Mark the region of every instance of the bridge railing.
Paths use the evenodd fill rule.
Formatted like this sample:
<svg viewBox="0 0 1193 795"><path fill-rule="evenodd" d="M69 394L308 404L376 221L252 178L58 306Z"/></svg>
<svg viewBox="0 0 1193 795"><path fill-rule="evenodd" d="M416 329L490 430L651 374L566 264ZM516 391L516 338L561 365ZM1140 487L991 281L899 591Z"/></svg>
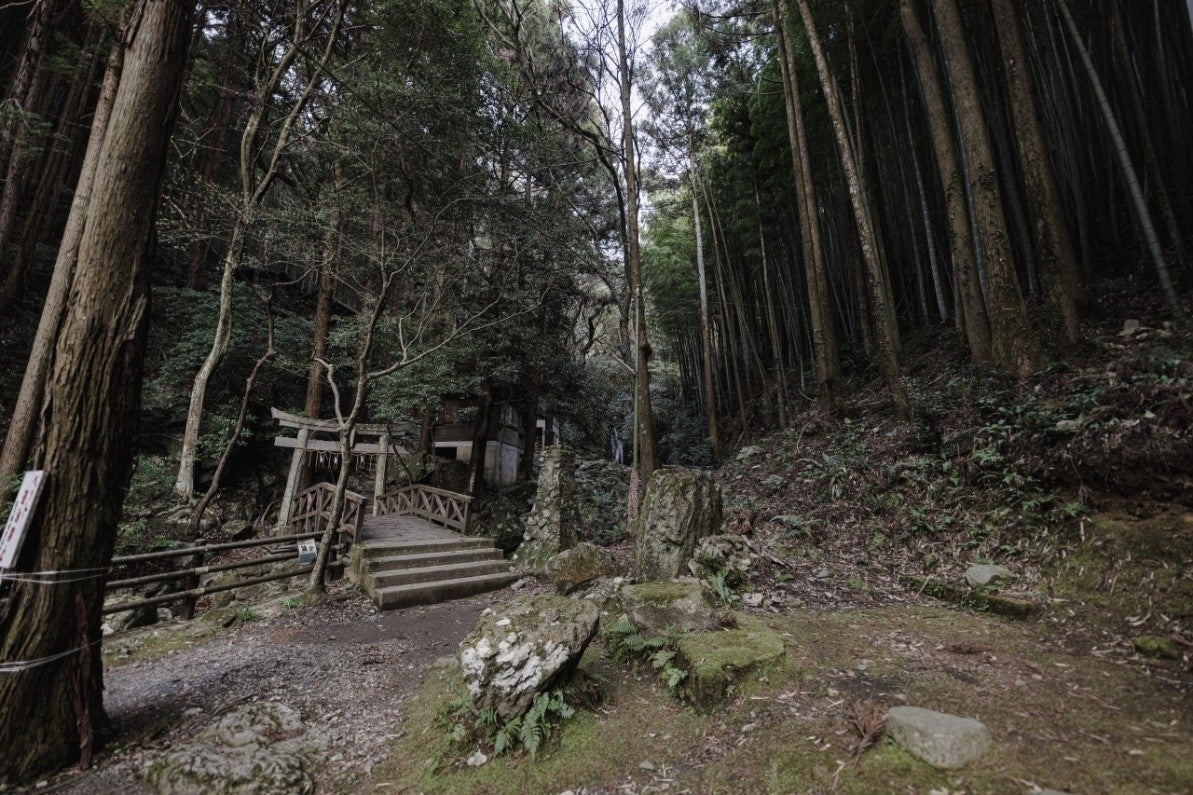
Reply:
<svg viewBox="0 0 1193 795"><path fill-rule="evenodd" d="M311 532L322 532L331 518L331 511L334 498L335 487L332 483L321 482L310 487L294 497L291 506L289 526L294 533ZM355 492L347 491L339 529L340 537L338 545L346 547L357 540L365 514L366 498Z"/></svg>
<svg viewBox="0 0 1193 795"><path fill-rule="evenodd" d="M377 497L375 506L377 515L410 515L419 517L436 524L463 532L467 531L472 498L467 495L419 484L405 486Z"/></svg>

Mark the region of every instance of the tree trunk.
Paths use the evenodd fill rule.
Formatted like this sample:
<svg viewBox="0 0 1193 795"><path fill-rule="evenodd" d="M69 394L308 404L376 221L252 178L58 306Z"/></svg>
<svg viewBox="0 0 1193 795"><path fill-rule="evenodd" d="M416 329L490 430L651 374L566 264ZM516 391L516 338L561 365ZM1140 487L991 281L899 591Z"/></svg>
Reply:
<svg viewBox="0 0 1193 795"><path fill-rule="evenodd" d="M811 169L811 163L804 126L803 110L787 26L790 13L787 0L776 0L772 10L779 50L779 58L783 79L788 132L793 161L810 316L813 346L815 351L817 376L821 389L821 399L825 408L833 412L839 407L843 389L835 326L829 307L829 288L815 200L815 189Z"/></svg>
<svg viewBox="0 0 1193 795"><path fill-rule="evenodd" d="M516 479L520 482L530 481L533 475L536 451L538 443L537 420L542 389L542 372L536 369L532 375L526 403L525 425L526 429L524 446L518 467Z"/></svg>
<svg viewBox="0 0 1193 795"><path fill-rule="evenodd" d="M1130 49L1126 39L1120 3L1115 0L1111 19L1112 34L1126 85L1126 92L1131 104L1131 108L1143 146L1145 166L1149 174L1156 199L1161 211L1176 258L1178 267L1184 266L1186 256L1182 234L1166 184L1166 179L1153 143L1150 127Z"/></svg>
<svg viewBox="0 0 1193 795"><path fill-rule="evenodd" d="M967 47L959 9L955 0L935 0L942 47L953 93L962 146L964 150L969 188L974 204L974 220L980 237L986 276L987 314L990 324L992 357L995 365L1022 379L1028 377L1040 367L1042 357L1037 337L1029 322L1016 271L994 158L982 108L976 78Z"/></svg>
<svg viewBox="0 0 1193 795"><path fill-rule="evenodd" d="M276 90L287 76L299 53L300 41L306 42L310 35L303 32L306 21L301 13L296 16L292 39L257 92L240 144L240 202L227 253L224 259L217 324L210 350L201 365L192 387L175 486L176 493L186 501L193 495L196 451L209 379L226 352L231 339L233 323L232 306L234 279L242 261L247 234L252 227L258 210L278 173L283 155L289 145L294 126L306 106L329 59L345 13L345 3L339 3L320 57L293 101L266 155L259 152L257 146L262 125ZM259 159L265 160L264 172L257 177ZM299 12L305 8L300 2Z"/></svg>
<svg viewBox="0 0 1193 795"><path fill-rule="evenodd" d="M1077 342L1079 331L1078 299L1081 287L1078 269L1054 167L1039 112L1040 107L1032 81L1022 25L1019 0L992 0L1015 131L1020 168L1025 184L1033 243L1042 278L1046 281L1048 301L1055 316L1062 320L1065 339L1070 343Z"/></svg>
<svg viewBox="0 0 1193 795"><path fill-rule="evenodd" d="M484 494L486 484L484 474L489 428L492 422L493 410L493 399L491 386L486 382L483 387L484 391L474 427L469 464L469 493L474 499Z"/></svg>
<svg viewBox="0 0 1193 795"><path fill-rule="evenodd" d="M18 571L70 571L78 574L50 585L15 583L7 611L0 618L0 662L30 662L29 669L0 676L0 781L26 782L39 773L78 760L89 764L97 734L107 726L102 704L102 667L99 647L103 581L114 548L118 518L131 471L131 444L140 400L154 222L190 32L191 4L180 0L143 0L132 12L124 69L95 171L93 193L105 199L88 220L79 245L77 266L47 388L41 468L46 472L46 487L18 565Z"/></svg>
<svg viewBox="0 0 1193 795"><path fill-rule="evenodd" d="M236 91L226 86L220 88L215 106L201 140L205 142L210 136L214 139L211 145L202 144L203 151L199 173L199 185L201 190L209 190L216 179L223 157L235 103ZM200 234L187 245L187 268L186 285L189 289L198 290L202 282L203 266L211 247L209 237L203 233L212 208L212 202L204 198L200 201L194 223L195 230Z"/></svg>
<svg viewBox="0 0 1193 795"><path fill-rule="evenodd" d="M1129 193L1132 208L1157 274L1164 297L1175 320L1183 326L1186 322L1186 317L1172 282L1160 245L1151 214L1144 199L1135 168L1116 118L1112 110L1085 43L1071 15L1066 0L1057 0L1064 22L1085 69L1086 75L1095 95L1104 122L1113 141L1116 159Z"/></svg>
<svg viewBox="0 0 1193 795"><path fill-rule="evenodd" d="M990 326L983 300L959 155L952 136L952 127L945 101L942 79L933 53L911 0L900 0L901 19L913 53L945 200L949 226L954 285L963 312L956 312L956 322L963 325L971 356L976 363L988 363L991 358Z"/></svg>
<svg viewBox="0 0 1193 795"><path fill-rule="evenodd" d="M24 202L24 219L20 234L12 237L16 243L4 284L0 289L0 307L9 306L22 296L25 288L25 275L33 261L36 246L57 215L57 200L67 173L77 160L78 140L85 128L82 121L92 97L96 70L104 60L103 44L104 34L99 24L91 24L88 29L83 51L62 101L55 130L46 145L32 197Z"/></svg>
<svg viewBox="0 0 1193 795"><path fill-rule="evenodd" d="M898 330L894 326L894 314L890 306L890 294L878 256L877 240L864 193L864 188L850 147L840 100L806 0L796 0L802 16L819 74L837 144L840 161L846 178L863 259L866 267L882 369L894 403L896 418L905 421L910 420L910 408L906 391L902 383L898 354Z"/></svg>
<svg viewBox="0 0 1193 795"><path fill-rule="evenodd" d="M778 323L774 304L775 291L772 285L770 263L763 226L761 201L756 169L751 165L752 186L757 218L760 253L762 264L764 302L768 332L777 381L777 395L779 414L779 425L781 429L787 429L789 420L788 412L787 387Z"/></svg>
<svg viewBox="0 0 1193 795"><path fill-rule="evenodd" d="M101 92L93 118L86 152L37 329L0 458L0 504L4 504L9 497L6 486L9 478L21 470L28 455L37 425L46 378L51 365L55 342L63 317L75 270L79 247L84 230L98 162L119 84L125 48L118 44L112 48Z"/></svg>
<svg viewBox="0 0 1193 795"><path fill-rule="evenodd" d="M698 199L698 180L694 155L689 155L689 176L691 184L697 269L699 284L700 310L701 352L703 379L703 390L707 425L711 450L714 462L720 459L720 446L717 422L717 409L713 376L711 328L704 251L702 222Z"/></svg>
<svg viewBox="0 0 1193 795"><path fill-rule="evenodd" d="M625 0L617 0L618 53L620 98L623 117L623 143L627 209L626 218L626 238L629 288L633 304L635 345L636 349L635 366L636 466L639 472L639 482L643 489L657 465L657 455L653 416L651 407L649 362L652 352L648 339L645 314L645 295L642 282L639 231L639 210L638 181L631 99L631 78L626 40Z"/></svg>
<svg viewBox="0 0 1193 795"><path fill-rule="evenodd" d="M333 170L332 204L330 218L323 242L323 250L318 270L316 303L312 336L312 360L308 371L304 412L308 418L319 419L322 407L323 379L325 369L320 360L325 359L327 350L327 338L330 325L332 300L334 295L336 272L336 262L339 252L340 216L338 192L342 186L343 177L340 163L336 161Z"/></svg>

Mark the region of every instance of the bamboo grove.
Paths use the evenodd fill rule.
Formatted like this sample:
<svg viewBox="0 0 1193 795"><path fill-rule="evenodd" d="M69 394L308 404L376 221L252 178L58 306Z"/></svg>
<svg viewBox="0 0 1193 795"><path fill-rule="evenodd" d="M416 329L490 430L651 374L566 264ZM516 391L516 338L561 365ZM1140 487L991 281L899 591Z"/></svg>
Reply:
<svg viewBox="0 0 1193 795"><path fill-rule="evenodd" d="M1193 221L1190 83L1193 21L1184 2L1104 0L903 0L899 2L778 0L767 3L691 6L657 33L643 89L654 110L649 137L659 168L644 247L647 277L659 330L678 365L685 400L703 409L714 451L725 424L738 431L786 425L793 406L817 399L832 410L853 381L871 371L883 378L893 412L910 415L901 348L913 337L959 347L972 362L1022 379L1081 341L1081 325L1118 279L1156 283L1172 323L1183 323L1189 277L1184 236Z"/></svg>

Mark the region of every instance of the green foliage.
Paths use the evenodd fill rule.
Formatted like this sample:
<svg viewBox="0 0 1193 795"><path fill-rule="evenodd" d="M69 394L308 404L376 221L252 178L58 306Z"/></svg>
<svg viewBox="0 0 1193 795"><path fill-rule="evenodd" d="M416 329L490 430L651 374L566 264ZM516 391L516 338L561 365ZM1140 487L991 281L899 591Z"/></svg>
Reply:
<svg viewBox="0 0 1193 795"><path fill-rule="evenodd" d="M631 659L639 659L649 662L662 682L674 693L688 676L688 672L676 664L677 646L675 633L669 633L667 637L646 636L627 618L623 616L608 629L608 649L615 662L622 663Z"/></svg>
<svg viewBox="0 0 1193 795"><path fill-rule="evenodd" d="M237 609L234 614L228 626L232 628L239 627L249 623L259 621L264 619L265 616L249 607L245 606Z"/></svg>
<svg viewBox="0 0 1193 795"><path fill-rule="evenodd" d="M730 572L724 571L718 571L711 574L705 579L720 604L725 605L731 605L740 601L740 597L734 588L727 582Z"/></svg>
<svg viewBox="0 0 1193 795"><path fill-rule="evenodd" d="M532 760L536 758L559 724L575 716L575 709L567 703L563 689L557 689L549 692L537 694L529 708L523 715L503 720L494 708L489 708L476 715L472 712L470 699L463 692L445 705L437 717L436 725L445 734L446 750L463 753L476 742L487 743L497 755L513 753L520 749L525 750Z"/></svg>

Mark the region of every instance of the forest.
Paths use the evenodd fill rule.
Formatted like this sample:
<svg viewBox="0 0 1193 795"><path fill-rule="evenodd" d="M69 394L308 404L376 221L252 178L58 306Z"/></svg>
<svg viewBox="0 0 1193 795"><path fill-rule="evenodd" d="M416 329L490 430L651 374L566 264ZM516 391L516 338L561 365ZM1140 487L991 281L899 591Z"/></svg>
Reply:
<svg viewBox="0 0 1193 795"><path fill-rule="evenodd" d="M1172 752L1193 736L1193 0L17 0L0 4L0 790L49 781L55 791L1188 791L1193 771ZM601 610L569 665L521 705L479 702L451 713L422 660L402 693L395 739L417 728L449 735L427 773L407 737L291 773L276 789L169 777L149 748L180 744L196 732L193 714L130 708L139 667L177 662L238 631L264 647L372 615L410 643L419 609L457 610L425 621L454 645L505 607L516 623L589 603ZM1016 677L1050 677L1058 666L1087 677L1054 684L1031 717L1050 730L938 687L920 693L906 679L911 657L867 675L861 639L891 628L968 664L996 654L1022 660ZM412 512L444 533L487 539L466 598L389 603L366 542L388 510ZM763 672L725 687L730 706L715 718L689 625L646 628L626 587L701 582L700 598L720 607L704 634L778 638ZM964 777L920 771L897 727L897 701L954 711L968 719L986 708L996 747ZM158 628L111 628L114 592L127 586ZM650 577L651 530L686 544L678 570ZM216 574L240 568L270 609L218 595ZM563 562L569 546L599 555L600 572L572 588ZM578 760L578 748L644 735L643 751L616 746ZM124 632L213 632L124 646ZM1039 758L1039 743L1073 744L1071 764ZM334 701L302 702L297 712L316 724ZM973 584L973 566L1014 584Z"/></svg>

